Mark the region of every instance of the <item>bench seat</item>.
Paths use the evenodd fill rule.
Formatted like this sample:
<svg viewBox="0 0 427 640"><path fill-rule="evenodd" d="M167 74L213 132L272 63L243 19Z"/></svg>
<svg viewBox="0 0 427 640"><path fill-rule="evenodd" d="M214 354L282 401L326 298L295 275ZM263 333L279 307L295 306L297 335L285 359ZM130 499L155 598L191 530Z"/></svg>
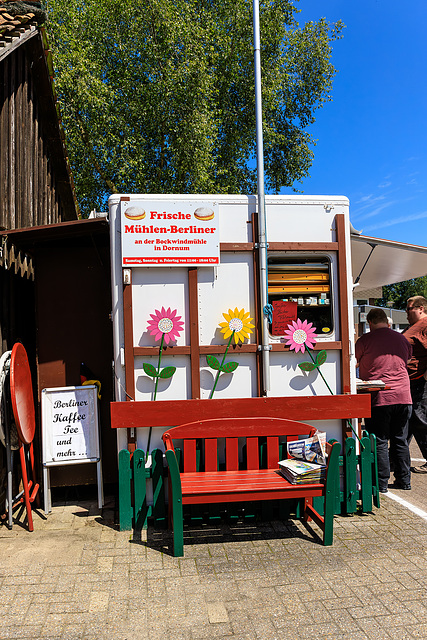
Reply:
<svg viewBox="0 0 427 640"><path fill-rule="evenodd" d="M301 436L313 436L316 430L305 423L280 418L252 417L253 418L208 419L171 428L163 434L169 471L169 522L173 529L175 556L182 556L184 552L183 541L183 505L212 504L289 499L301 499L303 503L303 517L307 520L313 519L323 531L323 545L331 545L333 541L334 500L339 481L339 460L340 446L338 442L326 445L328 456L324 483L294 485L284 478L278 468L279 459L286 456L287 442L296 440ZM313 497L324 497L324 516L320 515L313 507ZM175 448L176 440L182 448L182 457L179 463ZM219 460L222 456L225 470L219 468Z"/></svg>
<svg viewBox="0 0 427 640"><path fill-rule="evenodd" d="M309 492L311 497L323 495L324 484L294 485L287 481L277 470L267 469L253 470L181 473L181 478L182 504L201 504L201 500L207 504L213 503L236 502L251 500L255 501L268 499L299 498L306 496Z"/></svg>

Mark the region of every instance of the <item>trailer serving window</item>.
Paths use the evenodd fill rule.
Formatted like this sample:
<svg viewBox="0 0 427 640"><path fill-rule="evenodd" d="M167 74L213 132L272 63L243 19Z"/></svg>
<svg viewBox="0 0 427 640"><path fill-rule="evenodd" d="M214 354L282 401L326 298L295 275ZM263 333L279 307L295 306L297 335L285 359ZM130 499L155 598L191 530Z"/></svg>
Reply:
<svg viewBox="0 0 427 640"><path fill-rule="evenodd" d="M319 335L329 335L333 329L331 286L331 263L328 257L296 257L270 256L268 260L268 301L273 307L273 323L269 326L271 335L279 337L283 334L283 323L277 322L279 315L283 318L287 318L287 312L294 313L298 319L311 321ZM282 304L287 302L295 303L290 305Z"/></svg>

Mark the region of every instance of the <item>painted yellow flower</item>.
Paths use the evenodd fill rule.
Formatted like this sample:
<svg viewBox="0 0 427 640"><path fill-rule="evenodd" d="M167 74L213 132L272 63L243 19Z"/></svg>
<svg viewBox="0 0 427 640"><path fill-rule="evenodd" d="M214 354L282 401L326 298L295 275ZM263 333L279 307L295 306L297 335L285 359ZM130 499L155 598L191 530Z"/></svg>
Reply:
<svg viewBox="0 0 427 640"><path fill-rule="evenodd" d="M253 319L249 317L249 312L245 313L244 309L239 310L236 306L235 311L229 309L228 314L223 312L223 316L227 322L218 323L220 327L225 339L229 338L234 333L234 340L237 345L240 339L243 342L245 338L249 338L249 334L251 334L255 326L251 323Z"/></svg>

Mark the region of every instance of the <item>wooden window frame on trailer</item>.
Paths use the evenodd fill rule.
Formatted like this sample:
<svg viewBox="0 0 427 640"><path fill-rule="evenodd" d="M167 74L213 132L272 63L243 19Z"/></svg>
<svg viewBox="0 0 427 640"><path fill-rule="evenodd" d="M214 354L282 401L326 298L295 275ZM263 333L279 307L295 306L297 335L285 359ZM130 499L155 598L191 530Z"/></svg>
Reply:
<svg viewBox="0 0 427 640"><path fill-rule="evenodd" d="M336 242L269 242L269 251L293 251L310 252L315 251L336 252L338 272L338 299L339 319L338 324L341 340L324 342L315 345L314 350L328 349L341 351L341 385L343 394L351 394L350 377L350 331L348 319L348 299L346 265L345 224L345 214L337 214L335 218L336 228ZM200 399L200 356L211 354L223 354L227 345L200 345L199 338L198 295L197 267L188 267L190 346L163 346L163 352L190 356L191 386L191 399ZM132 270L130 276L123 288L123 304L126 399L130 401L135 397L134 357L139 356L150 356L158 353L158 346L135 347L133 343L132 284ZM234 348L241 353L256 353L257 386L257 395L261 397L262 381L262 371L261 352L257 350L261 340L261 314L260 295L258 278L254 277L255 319L256 317L255 343L238 345ZM252 252L254 273L258 273L258 250L253 242L247 243L220 243L220 252ZM280 343L272 343L272 352L286 352L290 348ZM257 214L252 215L252 237L257 238ZM136 436L132 437L128 430L128 447L132 452L136 446ZM347 431L344 421L343 426L343 437L350 435Z"/></svg>

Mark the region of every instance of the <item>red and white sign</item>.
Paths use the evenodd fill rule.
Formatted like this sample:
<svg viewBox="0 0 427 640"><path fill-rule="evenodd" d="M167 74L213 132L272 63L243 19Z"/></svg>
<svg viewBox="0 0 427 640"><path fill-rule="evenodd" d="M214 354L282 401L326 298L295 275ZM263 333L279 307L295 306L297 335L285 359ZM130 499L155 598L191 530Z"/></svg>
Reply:
<svg viewBox="0 0 427 640"><path fill-rule="evenodd" d="M189 266L207 266L219 264L219 225L218 204L204 201L149 201L121 200L122 266L168 266L172 265Z"/></svg>

